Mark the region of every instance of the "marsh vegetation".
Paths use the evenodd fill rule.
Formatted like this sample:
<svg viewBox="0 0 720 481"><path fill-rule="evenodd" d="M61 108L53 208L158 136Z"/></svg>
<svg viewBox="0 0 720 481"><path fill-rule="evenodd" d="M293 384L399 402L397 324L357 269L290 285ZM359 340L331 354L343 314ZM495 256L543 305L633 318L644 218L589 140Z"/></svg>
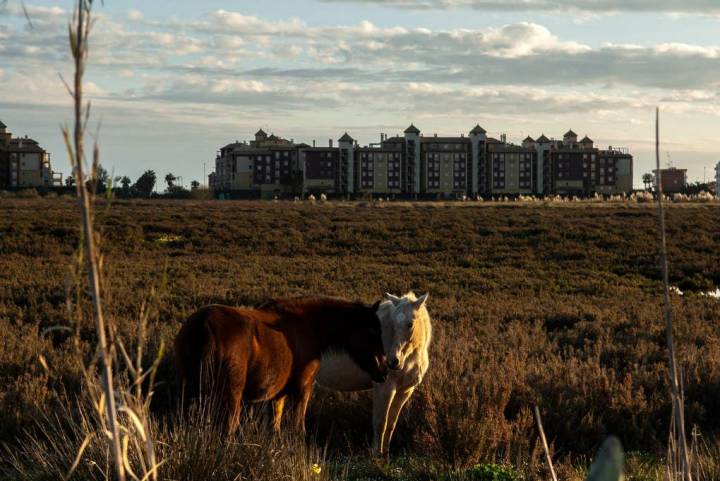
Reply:
<svg viewBox="0 0 720 481"><path fill-rule="evenodd" d="M118 201L96 209L103 261L106 316L113 321L112 338L123 338L131 351L142 342L145 366L161 354L151 409L151 429L158 446L161 479L261 479L258 466L267 478L320 479L495 479L477 473L508 471L519 479L544 479L546 473L531 410L538 404L562 479L580 479L594 452L608 433L616 434L629 452L629 479L656 479L661 473L670 415L655 211L644 204L512 205L468 204L300 204L280 202ZM430 291L428 306L434 327L430 370L400 418L388 461L371 461L368 456L372 435L370 394L342 394L317 388L307 415L308 439L271 436L260 423L249 419L236 443L224 443L204 424L194 426L175 422L173 355L167 349L185 317L206 304L254 305L268 298L321 293L372 302L385 292ZM95 355L91 306L83 294L78 257L79 234L76 201L68 199L4 200L0 210L0 328L3 332L0 353L0 440L6 446L0 471L6 479L49 479L71 466L86 431L96 426L83 372ZM717 479L720 426L720 301L702 294L720 286L720 208L712 204L671 205L668 212L670 282L685 293L672 296L678 354L685 390L686 423L695 429L699 466ZM90 444L74 476L78 479L94 479L107 454ZM149 318L147 333L140 334L136 326L143 306ZM132 378L120 365L119 382Z"/></svg>

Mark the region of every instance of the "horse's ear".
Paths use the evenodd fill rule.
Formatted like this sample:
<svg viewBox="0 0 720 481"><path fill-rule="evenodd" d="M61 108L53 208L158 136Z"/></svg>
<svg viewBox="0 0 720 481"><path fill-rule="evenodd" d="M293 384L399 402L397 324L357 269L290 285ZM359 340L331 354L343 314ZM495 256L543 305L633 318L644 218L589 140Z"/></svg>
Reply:
<svg viewBox="0 0 720 481"><path fill-rule="evenodd" d="M386 292L384 295L385 299L395 303L399 302L401 299L401 298L392 294Z"/></svg>
<svg viewBox="0 0 720 481"><path fill-rule="evenodd" d="M429 293L425 293L416 300L413 304L416 309L418 309L422 307L428 299Z"/></svg>

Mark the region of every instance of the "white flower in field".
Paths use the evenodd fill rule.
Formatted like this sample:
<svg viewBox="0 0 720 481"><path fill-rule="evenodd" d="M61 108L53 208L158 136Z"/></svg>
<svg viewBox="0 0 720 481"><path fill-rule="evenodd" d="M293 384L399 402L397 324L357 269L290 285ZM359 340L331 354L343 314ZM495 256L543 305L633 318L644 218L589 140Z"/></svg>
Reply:
<svg viewBox="0 0 720 481"><path fill-rule="evenodd" d="M680 290L677 286L670 286L669 290L671 294L672 293L677 294L677 295L682 296L684 295L684 292Z"/></svg>
<svg viewBox="0 0 720 481"><path fill-rule="evenodd" d="M702 296L709 297L719 300L720 300L720 287L713 291L709 291L705 293L702 293Z"/></svg>

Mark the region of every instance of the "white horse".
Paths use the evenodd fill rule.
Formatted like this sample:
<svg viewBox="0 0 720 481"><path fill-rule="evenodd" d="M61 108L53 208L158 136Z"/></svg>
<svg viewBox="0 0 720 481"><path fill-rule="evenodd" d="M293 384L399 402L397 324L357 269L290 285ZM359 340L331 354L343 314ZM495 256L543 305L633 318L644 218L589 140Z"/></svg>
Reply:
<svg viewBox="0 0 720 481"><path fill-rule="evenodd" d="M385 294L385 299L378 306L377 314L381 323L383 343L390 370L385 383L374 383L366 372L362 371L346 354L333 353L323 356L315 381L321 386L338 391L354 391L373 390L373 426L374 434L373 449L380 454L386 454L400 413L416 388L421 382L429 366L428 350L431 338L431 324L429 315L425 305L428 294L416 298L414 293L410 292L402 297Z"/></svg>

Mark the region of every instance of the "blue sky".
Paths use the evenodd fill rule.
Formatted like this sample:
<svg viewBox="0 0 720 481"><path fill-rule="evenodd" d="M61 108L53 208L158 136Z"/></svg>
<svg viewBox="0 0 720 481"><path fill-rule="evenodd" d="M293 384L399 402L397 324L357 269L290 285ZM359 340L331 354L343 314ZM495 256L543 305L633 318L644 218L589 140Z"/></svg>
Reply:
<svg viewBox="0 0 720 481"><path fill-rule="evenodd" d="M116 174L135 178L146 168L181 175L186 184L212 169L216 149L229 142L249 138L259 126L289 138L323 144L347 131L362 143L376 141L380 133L396 134L413 121L426 133L459 134L479 123L492 135L504 134L517 143L527 135L559 137L570 127L601 145L628 146L636 157L636 185L653 164L653 108L662 106L663 161L688 168L691 179L702 179L705 167L709 178L720 154L716 139L720 116L720 2L713 0L398 0L150 1L109 0L95 9L97 17L87 81L95 120L101 122L100 135L103 163ZM70 75L65 35L72 1L26 1L35 28L28 28L17 0L10 0L0 14L0 119L16 134L34 137L53 154L54 169L68 173L58 126L70 118L70 100L57 74Z"/></svg>

